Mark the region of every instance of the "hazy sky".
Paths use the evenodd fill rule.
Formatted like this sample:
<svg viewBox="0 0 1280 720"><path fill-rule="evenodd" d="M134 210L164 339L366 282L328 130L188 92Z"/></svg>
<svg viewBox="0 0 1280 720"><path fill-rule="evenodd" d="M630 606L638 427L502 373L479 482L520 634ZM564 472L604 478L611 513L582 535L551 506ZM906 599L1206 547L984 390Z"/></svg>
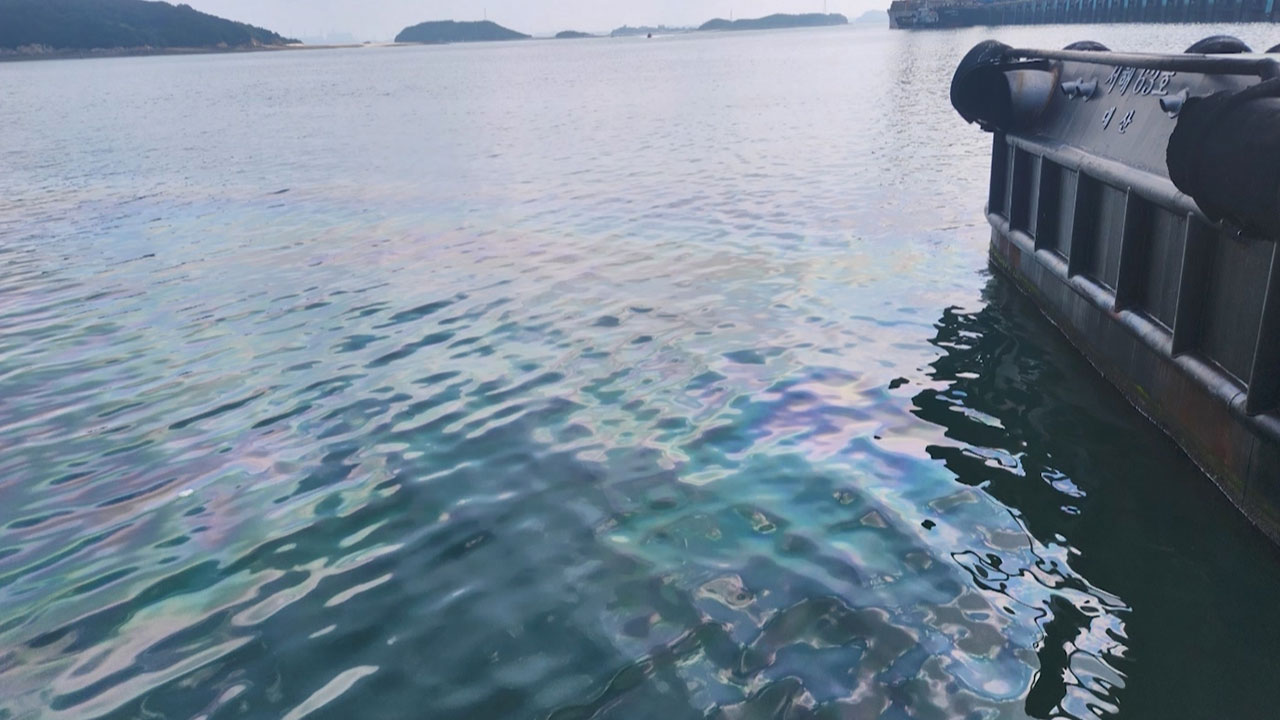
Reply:
<svg viewBox="0 0 1280 720"><path fill-rule="evenodd" d="M205 12L261 26L292 36L322 35L331 31L350 32L361 40L390 39L406 26L430 19L480 20L486 13L491 20L525 33L542 34L568 29L603 32L624 24L696 25L713 17L753 17L778 12L822 12L824 0L169 0L174 3L183 2ZM852 18L869 9L885 9L890 0L826 0L827 12L841 12Z"/></svg>

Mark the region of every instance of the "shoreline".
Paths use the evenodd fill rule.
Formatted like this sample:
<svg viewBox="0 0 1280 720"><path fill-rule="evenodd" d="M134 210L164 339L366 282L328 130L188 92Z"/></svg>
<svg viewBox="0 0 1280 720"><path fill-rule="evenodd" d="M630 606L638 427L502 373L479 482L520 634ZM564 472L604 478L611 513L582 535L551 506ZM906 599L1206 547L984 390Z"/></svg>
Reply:
<svg viewBox="0 0 1280 720"><path fill-rule="evenodd" d="M362 48L393 47L402 44L392 43L358 43L356 44L312 45L303 44L226 47L118 48L83 50L52 50L47 52L21 53L14 51L0 51L0 63L52 60L67 60L132 57L191 55L327 50Z"/></svg>
<svg viewBox="0 0 1280 720"><path fill-rule="evenodd" d="M382 48L461 44L478 41L440 42L406 42L383 41L377 42L334 44L298 44L225 47L142 47L54 50L22 52L16 49L0 48L0 64L35 61L197 55L372 48ZM765 27L746 27L704 28L698 27L664 28L663 36L671 35L731 32L755 32L775 30L814 29L830 27L851 27L858 23L845 21L837 24L806 24ZM646 36L643 32L616 35L612 33L584 33L582 37L558 38L554 35L538 35L519 39L526 40L586 39L613 39ZM477 42L509 42L514 39Z"/></svg>
<svg viewBox="0 0 1280 720"><path fill-rule="evenodd" d="M21 52L11 49L0 49L0 64L38 61L194 55L326 50L366 48L385 48L461 44L470 44L466 41L433 43L383 41L377 42L334 44L299 44L225 47L167 47L163 48L143 47L53 50L30 52ZM826 25L802 25L759 28L745 27L704 29L700 28L667 28L661 35L714 34L722 32L757 32L775 30L813 29L858 26L854 22ZM535 35L521 40L593 39L614 39L636 37L644 37L644 33L616 35L584 33L584 37L558 38L554 35ZM507 41L477 41L479 42L511 42Z"/></svg>

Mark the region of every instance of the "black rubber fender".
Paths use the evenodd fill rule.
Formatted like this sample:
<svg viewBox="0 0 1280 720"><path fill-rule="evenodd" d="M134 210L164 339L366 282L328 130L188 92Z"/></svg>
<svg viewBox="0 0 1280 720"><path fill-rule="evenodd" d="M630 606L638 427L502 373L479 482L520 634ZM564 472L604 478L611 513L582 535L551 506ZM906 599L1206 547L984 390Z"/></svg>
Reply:
<svg viewBox="0 0 1280 720"><path fill-rule="evenodd" d="M1166 160L1170 178L1178 189L1190 196L1210 219L1228 221L1251 235L1280 240L1280 78L1263 82L1239 92L1223 91L1203 97L1190 97L1183 105L1167 147Z"/></svg>
<svg viewBox="0 0 1280 720"><path fill-rule="evenodd" d="M1095 51L1106 52L1110 50L1108 47L1098 42L1090 40L1075 41L1064 47L1064 50L1079 51Z"/></svg>
<svg viewBox="0 0 1280 720"><path fill-rule="evenodd" d="M1238 38L1227 35L1217 35L1206 37L1194 43L1183 52L1187 54L1229 54L1248 53L1252 52L1251 47Z"/></svg>
<svg viewBox="0 0 1280 720"><path fill-rule="evenodd" d="M1280 53L1280 44L1277 44L1266 51L1267 54Z"/></svg>
<svg viewBox="0 0 1280 720"><path fill-rule="evenodd" d="M1011 49L1008 45L991 39L977 44L963 57L954 73L950 89L950 98L953 106L964 120L970 123L976 122L985 130L1004 130L1012 127L1014 117L1011 93L1003 71L1006 53Z"/></svg>

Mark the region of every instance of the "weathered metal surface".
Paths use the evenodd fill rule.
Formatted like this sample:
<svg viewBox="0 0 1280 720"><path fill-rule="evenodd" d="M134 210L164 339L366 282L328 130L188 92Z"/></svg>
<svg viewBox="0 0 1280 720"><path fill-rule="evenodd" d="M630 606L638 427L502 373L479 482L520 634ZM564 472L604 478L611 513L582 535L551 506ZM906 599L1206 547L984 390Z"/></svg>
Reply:
<svg viewBox="0 0 1280 720"><path fill-rule="evenodd" d="M1261 56L1141 56L1119 53L1015 50L1008 53L1015 62L1038 60L1059 88L1040 114L1015 131L994 133L988 215L992 228L992 263L1018 283L1084 355L1146 415L1168 432L1252 521L1280 543L1280 253L1277 238L1246 236L1228 224L1212 221L1169 179L1164 153L1177 119L1166 99L1196 97L1223 90L1241 90L1277 73L1275 60Z"/></svg>

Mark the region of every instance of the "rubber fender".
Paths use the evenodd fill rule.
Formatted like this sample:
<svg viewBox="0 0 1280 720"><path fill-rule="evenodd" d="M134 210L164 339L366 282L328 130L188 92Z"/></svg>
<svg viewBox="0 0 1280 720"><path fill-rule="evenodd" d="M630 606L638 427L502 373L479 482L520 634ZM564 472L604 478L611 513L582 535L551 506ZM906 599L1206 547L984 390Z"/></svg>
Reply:
<svg viewBox="0 0 1280 720"><path fill-rule="evenodd" d="M1009 129L1013 126L1014 116L1011 92L1003 71L1006 53L1011 49L1008 45L991 39L977 44L962 58L953 76L950 91L951 103L963 119L970 123L978 123L984 130Z"/></svg>
<svg viewBox="0 0 1280 720"><path fill-rule="evenodd" d="M1280 43L1266 50L1266 53L1270 54L1275 53L1280 53Z"/></svg>
<svg viewBox="0 0 1280 720"><path fill-rule="evenodd" d="M1089 40L1075 41L1064 47L1064 50L1081 51L1100 51L1105 52L1110 50L1108 47L1098 42Z"/></svg>
<svg viewBox="0 0 1280 720"><path fill-rule="evenodd" d="M1210 220L1228 220L1247 233L1275 240L1280 238L1280 78L1263 82L1239 92L1223 91L1206 96L1188 98L1182 108L1167 147L1166 160L1170 178L1178 189L1190 196Z"/></svg>
<svg viewBox="0 0 1280 720"><path fill-rule="evenodd" d="M1248 53L1252 52L1251 48L1245 43L1236 37L1227 35L1216 35L1204 38L1194 43L1183 52L1187 54L1227 54Z"/></svg>

